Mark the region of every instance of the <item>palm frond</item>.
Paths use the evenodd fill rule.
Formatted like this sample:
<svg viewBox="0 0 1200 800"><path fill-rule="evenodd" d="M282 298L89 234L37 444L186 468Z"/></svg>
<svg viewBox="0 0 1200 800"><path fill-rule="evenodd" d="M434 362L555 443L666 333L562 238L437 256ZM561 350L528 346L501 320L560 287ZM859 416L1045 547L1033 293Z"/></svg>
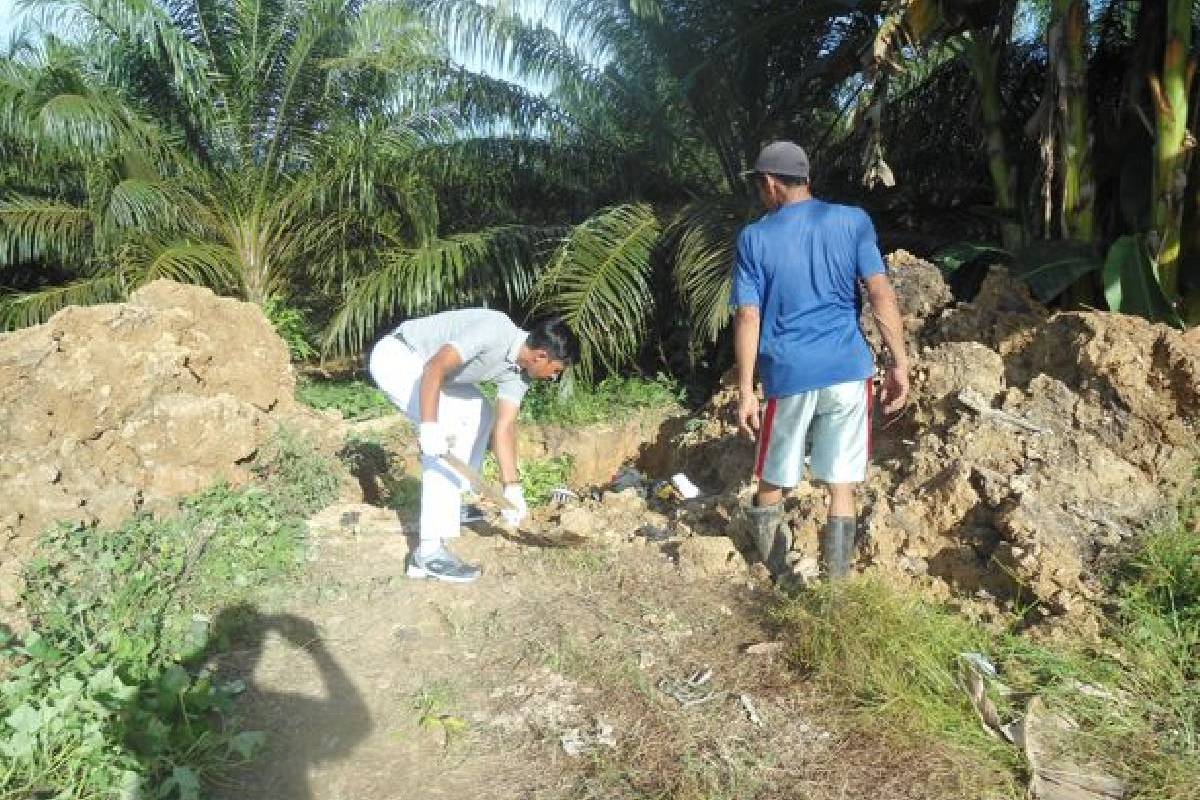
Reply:
<svg viewBox="0 0 1200 800"><path fill-rule="evenodd" d="M515 226L503 226L476 233L460 235L434 241L418 249L393 249L380 254L380 267L354 283L323 336L323 352L338 354L359 352L384 322L399 315L423 314L458 306L501 300L510 305L521 303L530 295L534 280L534 267L538 251L546 242L561 234L561 230Z"/></svg>
<svg viewBox="0 0 1200 800"><path fill-rule="evenodd" d="M221 244L205 242L176 241L147 252L150 257L141 271L139 283L144 283L160 278L207 287L219 292L227 292L238 287L240 263L235 252Z"/></svg>
<svg viewBox="0 0 1200 800"><path fill-rule="evenodd" d="M413 84L405 89L404 98L415 108L436 108L440 106L453 108L457 126L480 130L489 130L498 126L507 131L537 132L541 136L556 136L567 124L564 112L560 105L522 84L475 72L447 60L428 64L424 70L413 74Z"/></svg>
<svg viewBox="0 0 1200 800"><path fill-rule="evenodd" d="M128 289L123 275L114 270L64 285L33 291L0 296L0 330L11 330L43 323L60 310L70 305L88 305L123 300L127 295Z"/></svg>
<svg viewBox="0 0 1200 800"><path fill-rule="evenodd" d="M576 227L562 244L549 267L538 282L535 311L559 313L579 337L581 344L580 370L585 378L591 378L599 365L614 369L636 356L643 346L648 323L654 304L650 278L652 252L660 240L661 227L657 216L651 206L639 204L617 206L601 212Z"/></svg>
<svg viewBox="0 0 1200 800"><path fill-rule="evenodd" d="M514 13L507 4L492 5L474 0L414 0L414 4L434 28L468 58L519 75L534 82L551 86L552 90L580 98L590 96L607 80L605 73L585 55L540 21L532 22Z"/></svg>
<svg viewBox="0 0 1200 800"><path fill-rule="evenodd" d="M88 209L52 200L21 197L12 197L0 201L0 263L7 265L58 256L68 260L83 260L88 253L95 221Z"/></svg>
<svg viewBox="0 0 1200 800"><path fill-rule="evenodd" d="M175 230L196 230L201 226L197 218L200 212L194 200L176 182L128 178L119 182L108 195L106 207L103 212L105 225L111 229L141 232Z"/></svg>
<svg viewBox="0 0 1200 800"><path fill-rule="evenodd" d="M172 21L162 6L152 0L24 0L24 5L64 24L71 38L83 40L99 35L103 38L139 48L147 56L169 68L169 80L196 111L212 110L213 102L206 79L210 73L210 64L203 54ZM102 47L97 46L96 53L102 57L118 52L113 47L108 55Z"/></svg>
<svg viewBox="0 0 1200 800"><path fill-rule="evenodd" d="M350 20L350 43L344 52L321 62L321 66L333 73L343 73L369 69L387 73L410 71L429 63L434 44L432 34L406 4L395 2L374 2L364 7L359 15Z"/></svg>
<svg viewBox="0 0 1200 800"><path fill-rule="evenodd" d="M728 322L734 242L739 228L746 223L749 209L742 198L724 197L711 200L694 202L681 209L668 226L666 237L673 252L675 289L686 306L692 325L692 341L695 346L705 340L714 342Z"/></svg>

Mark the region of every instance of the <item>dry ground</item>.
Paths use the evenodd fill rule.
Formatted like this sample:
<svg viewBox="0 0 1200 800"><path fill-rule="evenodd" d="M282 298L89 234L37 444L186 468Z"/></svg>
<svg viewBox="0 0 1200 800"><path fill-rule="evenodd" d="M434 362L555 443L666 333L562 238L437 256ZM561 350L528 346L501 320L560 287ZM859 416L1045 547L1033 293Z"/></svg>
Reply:
<svg viewBox="0 0 1200 800"><path fill-rule="evenodd" d="M967 758L880 733L865 734L844 710L833 709L782 655L746 653L747 645L777 640L766 613L776 599L772 589L748 575L708 581L685 580L658 547L638 540L609 551L536 548L512 542L492 530L465 533L455 549L484 565L485 575L476 585L456 586L405 579L402 566L408 544L398 532L366 528L323 539L302 587L291 587L286 605L272 610L230 609L229 614L256 617L219 662L222 672L247 683L242 705L249 726L269 734L265 755L218 786L218 798L399 800L446 797L533 798L935 798L996 796L978 787ZM686 707L658 686L711 668L710 701ZM565 753L561 737L573 731L594 748L574 757ZM762 723L754 725L740 695L747 697ZM596 744L597 735L611 729L611 745Z"/></svg>

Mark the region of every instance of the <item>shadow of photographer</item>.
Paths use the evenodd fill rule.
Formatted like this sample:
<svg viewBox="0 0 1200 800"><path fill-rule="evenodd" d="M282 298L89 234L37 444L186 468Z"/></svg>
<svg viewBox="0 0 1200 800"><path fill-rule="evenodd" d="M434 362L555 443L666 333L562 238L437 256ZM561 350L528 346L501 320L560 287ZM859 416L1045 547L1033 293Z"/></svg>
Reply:
<svg viewBox="0 0 1200 800"><path fill-rule="evenodd" d="M374 728L369 710L347 674L333 657L312 621L289 613L263 614L251 605L236 605L223 610L213 624L211 640L220 654L220 670L227 679L240 678L247 686L239 701L243 729L263 731L266 735L265 749L253 761L229 774L212 795L229 800L259 797L275 800L308 800L313 797L310 781L311 768L346 759ZM323 691L320 696L306 691L281 691L272 684L278 682L260 675L268 649L282 646L270 640L274 632L289 651L286 662L307 657ZM299 663L281 675L288 684L305 680L298 677L309 670ZM279 662L281 653L269 653L270 662Z"/></svg>

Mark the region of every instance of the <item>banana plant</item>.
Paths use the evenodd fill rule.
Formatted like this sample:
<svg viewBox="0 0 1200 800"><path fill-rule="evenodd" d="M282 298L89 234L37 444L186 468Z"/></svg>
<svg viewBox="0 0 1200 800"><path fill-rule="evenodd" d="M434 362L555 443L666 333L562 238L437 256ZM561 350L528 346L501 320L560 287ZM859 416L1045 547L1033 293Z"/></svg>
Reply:
<svg viewBox="0 0 1200 800"><path fill-rule="evenodd" d="M1177 303L1180 298L1179 280L1183 215L1189 163L1197 145L1196 134L1189 130L1189 98L1197 67L1197 57L1192 51L1194 4L1188 0L1166 0L1166 36L1161 74L1151 76L1156 115L1155 162L1153 189L1153 235L1156 240L1154 271L1158 284L1170 303Z"/></svg>

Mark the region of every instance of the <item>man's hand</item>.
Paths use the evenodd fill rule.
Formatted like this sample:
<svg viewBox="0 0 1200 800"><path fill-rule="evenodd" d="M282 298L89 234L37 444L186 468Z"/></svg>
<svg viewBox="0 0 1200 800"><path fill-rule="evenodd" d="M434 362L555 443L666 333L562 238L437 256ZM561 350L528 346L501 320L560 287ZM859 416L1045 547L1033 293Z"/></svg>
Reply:
<svg viewBox="0 0 1200 800"><path fill-rule="evenodd" d="M443 427L438 422L421 422L419 428L419 446L423 455L434 457L442 456L449 451L447 436Z"/></svg>
<svg viewBox="0 0 1200 800"><path fill-rule="evenodd" d="M528 515L528 509L521 484L507 484L503 491L503 496L514 508L502 510L502 517L507 524L513 527L518 526Z"/></svg>
<svg viewBox="0 0 1200 800"><path fill-rule="evenodd" d="M886 369L880 400L885 414L894 414L902 410L907 401L909 392L909 380L907 366L893 365Z"/></svg>
<svg viewBox="0 0 1200 800"><path fill-rule="evenodd" d="M760 426L760 404L757 396L753 389L745 390L740 391L738 418L739 430L753 440L757 438L757 433Z"/></svg>

